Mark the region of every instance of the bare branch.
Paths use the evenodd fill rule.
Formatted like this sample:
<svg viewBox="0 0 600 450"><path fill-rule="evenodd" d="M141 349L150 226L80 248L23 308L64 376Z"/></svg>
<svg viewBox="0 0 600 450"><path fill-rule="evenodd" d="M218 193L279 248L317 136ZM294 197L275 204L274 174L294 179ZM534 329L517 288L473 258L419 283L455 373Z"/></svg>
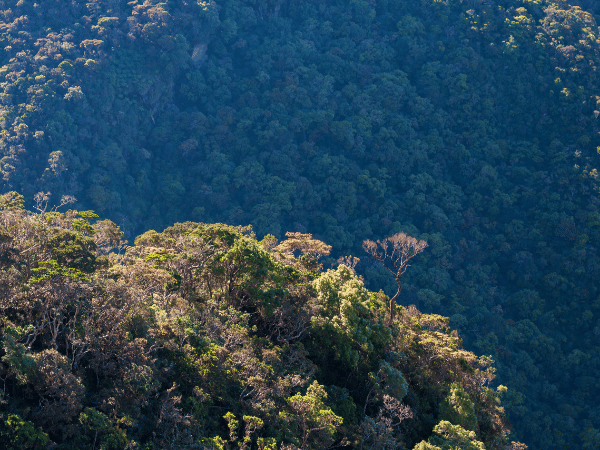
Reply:
<svg viewBox="0 0 600 450"><path fill-rule="evenodd" d="M41 213L45 213L47 209L49 200L51 195L53 195L49 192L38 192L38 193L34 195L34 199L35 203L34 209L38 210Z"/></svg>
<svg viewBox="0 0 600 450"><path fill-rule="evenodd" d="M39 192L34 195L35 204L34 209L38 210L42 215L46 212L48 208L48 204L52 195L51 192ZM76 198L74 196L66 195L62 196L59 204L52 207L51 211L57 211L61 207L67 204L71 204L76 202Z"/></svg>
<svg viewBox="0 0 600 450"><path fill-rule="evenodd" d="M378 261L395 277L398 287L396 294L390 300L390 304L389 308L390 314L389 319L390 323L393 321L395 304L401 290L400 278L410 266L408 263L411 259L424 250L428 245L426 241L417 239L402 232L376 242L369 240L363 241L363 249L370 255Z"/></svg>
<svg viewBox="0 0 600 450"><path fill-rule="evenodd" d="M52 211L56 211L61 207L67 204L71 204L76 202L76 198L73 196L69 195L65 195L61 197L61 199L60 203L52 208Z"/></svg>
<svg viewBox="0 0 600 450"><path fill-rule="evenodd" d="M340 257L336 262L340 265L344 265L354 271L357 264L359 263L360 259L356 257L354 257L350 255L351 256L346 256Z"/></svg>

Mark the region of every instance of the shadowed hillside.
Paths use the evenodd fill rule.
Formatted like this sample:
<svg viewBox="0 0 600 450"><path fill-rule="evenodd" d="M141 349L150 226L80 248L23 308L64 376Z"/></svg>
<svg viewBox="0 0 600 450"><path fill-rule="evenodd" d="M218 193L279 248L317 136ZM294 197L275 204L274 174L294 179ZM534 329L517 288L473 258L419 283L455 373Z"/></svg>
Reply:
<svg viewBox="0 0 600 450"><path fill-rule="evenodd" d="M402 231L430 243L428 249L405 276L400 302L428 313L444 314L465 340L466 348L495 359L499 381L510 388L505 398L516 435L534 449L593 448L600 446L600 423L597 340L600 333L600 202L598 198L599 35L596 3L536 0L304 1L219 0L215 1L153 1L31 2L0 1L0 80L0 167L3 193L14 189L24 194L28 208L39 191L76 197L78 210L92 209L116 222L130 239L144 231L190 220L235 225L251 223L259 238L269 233L282 240L286 230L311 234L334 246L334 257L353 254L363 258L357 268L370 289L395 293L395 282L380 265L362 253L360 244Z"/></svg>

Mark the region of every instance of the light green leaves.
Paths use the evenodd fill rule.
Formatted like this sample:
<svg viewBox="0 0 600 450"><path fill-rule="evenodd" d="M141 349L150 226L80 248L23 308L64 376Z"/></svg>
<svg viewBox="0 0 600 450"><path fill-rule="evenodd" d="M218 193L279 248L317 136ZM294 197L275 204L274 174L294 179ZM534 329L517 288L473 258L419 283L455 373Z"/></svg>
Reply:
<svg viewBox="0 0 600 450"><path fill-rule="evenodd" d="M343 419L335 414L331 409L324 404L327 394L323 386L315 381L307 388L306 396L298 393L286 400L289 409L279 412L279 417L288 423L289 430L295 435L300 437L299 443L304 450L306 448L313 449L326 447L326 442L332 442L336 428L342 424Z"/></svg>
<svg viewBox="0 0 600 450"><path fill-rule="evenodd" d="M477 426L477 420L473 403L469 396L461 385L457 383L452 383L450 392L440 407L440 416L453 424L461 426L467 430L475 430Z"/></svg>
<svg viewBox="0 0 600 450"><path fill-rule="evenodd" d="M476 439L476 433L473 431L467 431L459 425L453 425L447 421L441 421L433 430L435 434L427 442L423 441L415 446L413 450L485 450L484 444Z"/></svg>

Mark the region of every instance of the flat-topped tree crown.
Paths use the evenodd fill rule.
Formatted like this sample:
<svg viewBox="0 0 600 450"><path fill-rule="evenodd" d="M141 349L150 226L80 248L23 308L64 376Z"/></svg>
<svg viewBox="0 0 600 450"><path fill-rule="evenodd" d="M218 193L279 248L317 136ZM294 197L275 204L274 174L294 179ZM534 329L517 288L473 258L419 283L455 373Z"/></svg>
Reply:
<svg viewBox="0 0 600 450"><path fill-rule="evenodd" d="M300 259L305 267L310 270L320 270L321 266L317 261L322 257L329 255L332 247L319 240L313 238L312 234L295 232L286 232L287 239L283 241L272 249L278 252L283 256L289 258L294 259L294 253L299 251L302 255Z"/></svg>
<svg viewBox="0 0 600 450"><path fill-rule="evenodd" d="M389 312L389 322L393 322L395 303L401 292L401 285L400 278L406 271L409 266L408 262L415 256L424 250L428 245L426 241L417 239L402 232L400 232L384 239L375 241L367 240L363 241L363 249L382 264L395 278L398 286L396 294L390 299Z"/></svg>

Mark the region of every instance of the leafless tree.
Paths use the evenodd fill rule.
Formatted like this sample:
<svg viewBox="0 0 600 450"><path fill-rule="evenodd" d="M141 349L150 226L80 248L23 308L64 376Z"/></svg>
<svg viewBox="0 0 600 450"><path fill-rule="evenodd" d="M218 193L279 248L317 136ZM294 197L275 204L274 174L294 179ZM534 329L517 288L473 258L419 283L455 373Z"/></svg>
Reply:
<svg viewBox="0 0 600 450"><path fill-rule="evenodd" d="M337 259L338 266L339 265L345 265L354 271L356 271L355 269L357 265L360 261L360 259L356 257L354 257L350 255L351 256L344 256Z"/></svg>
<svg viewBox="0 0 600 450"><path fill-rule="evenodd" d="M360 448L362 450L391 450L403 448L401 437L398 427L404 420L412 418L413 414L410 407L403 404L400 400L388 395L384 395L383 400L383 405L380 409L378 414L375 418L367 416L363 419L360 425L360 430L362 434Z"/></svg>
<svg viewBox="0 0 600 450"><path fill-rule="evenodd" d="M49 192L45 192L41 191L34 195L34 199L35 203L34 209L38 210L40 214L44 214L47 210L49 201L52 194ZM71 204L76 202L76 198L74 196L66 195L62 196L59 204L54 206L51 210L56 211L61 207L67 204Z"/></svg>
<svg viewBox="0 0 600 450"><path fill-rule="evenodd" d="M428 245L426 241L417 239L402 232L381 240L374 241L368 240L363 241L363 249L378 261L394 276L398 286L396 294L390 299L389 310L389 323L393 321L396 302L400 294L402 285L401 286L400 278L406 271L409 266L408 262L416 255L424 250Z"/></svg>

